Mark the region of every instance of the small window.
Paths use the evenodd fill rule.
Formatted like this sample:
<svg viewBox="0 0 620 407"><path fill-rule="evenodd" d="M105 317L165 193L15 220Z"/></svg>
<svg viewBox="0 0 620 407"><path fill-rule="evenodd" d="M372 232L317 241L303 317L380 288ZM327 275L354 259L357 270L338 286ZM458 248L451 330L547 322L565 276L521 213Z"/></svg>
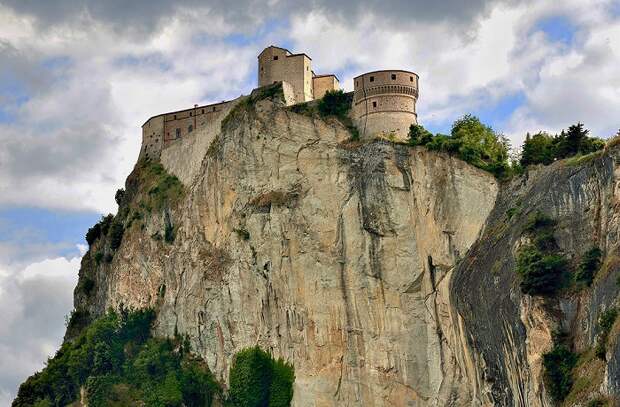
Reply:
<svg viewBox="0 0 620 407"><path fill-rule="evenodd" d="M369 80L370 82L374 82L374 76L370 76Z"/></svg>
<svg viewBox="0 0 620 407"><path fill-rule="evenodd" d="M192 111L191 113L190 111L189 116L192 117L193 113Z"/></svg>
<svg viewBox="0 0 620 407"><path fill-rule="evenodd" d="M193 130L193 125L190 124L188 127L188 133L191 133Z"/></svg>
<svg viewBox="0 0 620 407"><path fill-rule="evenodd" d="M274 56L273 59L274 60L278 60L278 56Z"/></svg>
<svg viewBox="0 0 620 407"><path fill-rule="evenodd" d="M261 67L261 72L264 71L264 67Z"/></svg>
<svg viewBox="0 0 620 407"><path fill-rule="evenodd" d="M373 108L376 108L377 106L377 102L375 101L372 102Z"/></svg>
<svg viewBox="0 0 620 407"><path fill-rule="evenodd" d="M213 110L214 113L216 111L216 107L214 105Z"/></svg>
<svg viewBox="0 0 620 407"><path fill-rule="evenodd" d="M202 108L202 114L206 113L205 112L204 108L203 110Z"/></svg>
<svg viewBox="0 0 620 407"><path fill-rule="evenodd" d="M173 119L174 118L175 121L177 119L177 115L174 115Z"/></svg>
<svg viewBox="0 0 620 407"><path fill-rule="evenodd" d="M413 76L410 76L410 82L413 82Z"/></svg>
<svg viewBox="0 0 620 407"><path fill-rule="evenodd" d="M180 128L176 128L175 133L176 138L180 138L181 136L181 130Z"/></svg>
<svg viewBox="0 0 620 407"><path fill-rule="evenodd" d="M396 74L392 74L391 77L392 80L396 80Z"/></svg>

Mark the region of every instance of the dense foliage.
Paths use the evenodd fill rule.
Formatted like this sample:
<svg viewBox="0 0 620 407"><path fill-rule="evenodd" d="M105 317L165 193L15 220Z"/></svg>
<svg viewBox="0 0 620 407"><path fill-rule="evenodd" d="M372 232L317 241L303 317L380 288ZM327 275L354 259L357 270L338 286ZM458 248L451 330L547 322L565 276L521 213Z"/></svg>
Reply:
<svg viewBox="0 0 620 407"><path fill-rule="evenodd" d="M589 130L585 129L581 122L571 126L565 131L563 130L560 134L553 136L543 132L537 133L533 135L527 134L522 149L520 162L522 166L541 164L547 165L558 159L566 158L578 155L586 155L601 149L604 147L604 141L600 139L588 136Z"/></svg>
<svg viewBox="0 0 620 407"><path fill-rule="evenodd" d="M230 400L237 407L284 407L289 406L292 399L293 393L294 371L292 366L281 360L275 360L267 353L257 346L240 351L236 356L230 370Z"/></svg>
<svg viewBox="0 0 620 407"><path fill-rule="evenodd" d="M517 265L516 270L522 279L520 287L523 293L533 295L554 295L562 285L564 272L568 262L563 255L557 253L558 249L552 233L556 222L539 212L535 212L528 221L524 231L530 236L530 243L523 246L517 254Z"/></svg>
<svg viewBox="0 0 620 407"><path fill-rule="evenodd" d="M439 134L433 135L420 125L411 125L409 132L409 144L414 145L422 145L431 150L444 151L457 156L461 159L477 167L490 172L499 178L504 178L510 175L511 169L508 160L508 152L509 146L505 137L494 132L492 128L483 124L476 116L466 115L453 124L450 136Z"/></svg>
<svg viewBox="0 0 620 407"><path fill-rule="evenodd" d="M64 406L79 400L81 387L85 389L90 407L141 405L160 407L206 407L211 406L215 396L223 400L223 393L204 361L190 353L188 340L152 338L150 329L154 314L151 310L131 312L122 309L119 313L112 311L85 327L73 342L66 342L52 359L48 360L46 368L32 376L21 386L13 406ZM293 394L294 371L292 366L280 359L276 360L258 347L243 350L236 355L230 371L230 398L226 405L237 407L289 407ZM70 323L80 317L75 312Z"/></svg>
<svg viewBox="0 0 620 407"><path fill-rule="evenodd" d="M569 393L573 384L573 381L571 373L577 362L577 355L573 352L565 345L561 343L555 343L551 351L543 355L544 379L546 388L553 399L557 401L562 401Z"/></svg>
<svg viewBox="0 0 620 407"><path fill-rule="evenodd" d="M584 283L589 286L593 283L594 277L600 268L601 264L601 260L602 254L601 250L597 247L592 247L584 254L578 267L575 277L575 281Z"/></svg>
<svg viewBox="0 0 620 407"><path fill-rule="evenodd" d="M87 231L85 239L90 246L98 239L102 236L106 236L113 219L113 214L109 214L106 216L102 216L101 220Z"/></svg>
<svg viewBox="0 0 620 407"><path fill-rule="evenodd" d="M341 90L331 90L326 92L322 99L319 100L318 107L319 113L323 116L328 116L332 115L341 118L345 118L347 115L351 107L351 99Z"/></svg>
<svg viewBox="0 0 620 407"><path fill-rule="evenodd" d="M150 336L150 326L154 315L153 311L123 312L111 312L95 321L73 342L64 344L54 357L48 361L46 368L32 376L21 386L13 407L36 405L64 406L78 399L80 387L85 386L90 407L114 405L137 405L143 402L150 406L209 406L214 395L219 389L205 363L189 354L188 349L177 340L155 339Z"/></svg>
<svg viewBox="0 0 620 407"><path fill-rule="evenodd" d="M609 335L618 315L617 309L611 308L602 313L599 317L598 324L599 333L598 336L597 344L595 348L595 352L596 356L603 360L607 359L606 358L606 347Z"/></svg>

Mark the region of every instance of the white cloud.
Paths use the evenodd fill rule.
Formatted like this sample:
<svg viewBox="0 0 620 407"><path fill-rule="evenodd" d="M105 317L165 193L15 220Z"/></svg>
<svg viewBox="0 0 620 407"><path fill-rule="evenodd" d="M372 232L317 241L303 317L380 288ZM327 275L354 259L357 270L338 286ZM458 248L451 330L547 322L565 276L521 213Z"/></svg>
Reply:
<svg viewBox="0 0 620 407"><path fill-rule="evenodd" d="M0 326L0 405L9 405L16 394L18 385L34 372L42 368L48 356L52 356L58 348L64 334L64 318L72 308L72 292L77 282L78 273L81 257L70 258L54 258L32 263L25 267L16 269L11 266L0 265L0 308L3 314L3 322ZM83 246L79 250L83 252Z"/></svg>

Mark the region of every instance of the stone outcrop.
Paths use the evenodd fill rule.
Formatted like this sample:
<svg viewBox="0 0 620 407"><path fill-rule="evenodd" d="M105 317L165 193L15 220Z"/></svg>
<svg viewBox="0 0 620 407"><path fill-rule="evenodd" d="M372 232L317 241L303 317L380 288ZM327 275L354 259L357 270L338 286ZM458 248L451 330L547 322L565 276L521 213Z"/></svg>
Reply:
<svg viewBox="0 0 620 407"><path fill-rule="evenodd" d="M540 209L558 219L557 240L562 250L576 259L596 241L609 257L618 250L618 153L612 150L584 165L571 167L559 162L502 186L489 174L448 155L384 141L355 143L340 122L298 114L269 99L251 104L241 100L225 120L164 151L160 161L183 182L186 192L177 204L145 218L142 227L130 227L111 263L95 266L90 253L85 256L80 278L91 278L96 286L88 297L76 291L76 308L100 315L109 307L154 307L157 311L156 333L160 335L188 334L193 350L202 355L218 378L225 383L232 356L241 349L256 344L295 364L294 406L551 406L542 384L541 357L551 347L551 332L561 326L574 332L575 347L582 351L596 343L598 312L614 303L617 294L615 262L597 277L593 288L552 301L521 295L513 260L527 214ZM620 346L612 340L601 394L619 392ZM173 243L153 238L169 224L176 231ZM508 217L507 212L516 205L520 215ZM136 189L129 178L126 190Z"/></svg>

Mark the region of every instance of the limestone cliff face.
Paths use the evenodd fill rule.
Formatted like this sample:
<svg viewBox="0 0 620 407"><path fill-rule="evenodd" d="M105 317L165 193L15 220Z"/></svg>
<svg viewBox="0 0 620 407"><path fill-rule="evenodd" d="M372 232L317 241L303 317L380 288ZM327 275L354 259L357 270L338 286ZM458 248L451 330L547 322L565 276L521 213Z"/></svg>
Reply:
<svg viewBox="0 0 620 407"><path fill-rule="evenodd" d="M514 268L514 254L524 216L506 219L506 211L518 201L524 214L540 208L556 215L561 225L556 237L563 250L578 256L596 239L607 254L618 250L618 153L608 153L584 167L551 166L500 188L493 176L448 155L381 141L363 144L350 143L348 131L338 122L299 115L268 99L249 106L241 101L228 118L190 139L181 141L162 152L162 165L181 179L187 192L178 203L145 219L143 227L128 228L112 263L95 266L90 253L84 257L81 277L95 280L95 290L87 297L76 290L76 307L97 316L111 306L155 307L158 335L188 334L194 350L202 355L224 383L234 352L256 344L294 363L296 376L294 406L470 406L489 405L550 406L542 385L540 356L551 347L551 332L558 323L576 331L576 343L584 349L596 340L596 321L600 308L610 306L616 298L615 271L597 280L592 290L548 304L520 294ZM620 345L613 345L602 392L619 392ZM176 237L172 243L153 238L168 224L174 226ZM129 178L127 190L135 189Z"/></svg>

